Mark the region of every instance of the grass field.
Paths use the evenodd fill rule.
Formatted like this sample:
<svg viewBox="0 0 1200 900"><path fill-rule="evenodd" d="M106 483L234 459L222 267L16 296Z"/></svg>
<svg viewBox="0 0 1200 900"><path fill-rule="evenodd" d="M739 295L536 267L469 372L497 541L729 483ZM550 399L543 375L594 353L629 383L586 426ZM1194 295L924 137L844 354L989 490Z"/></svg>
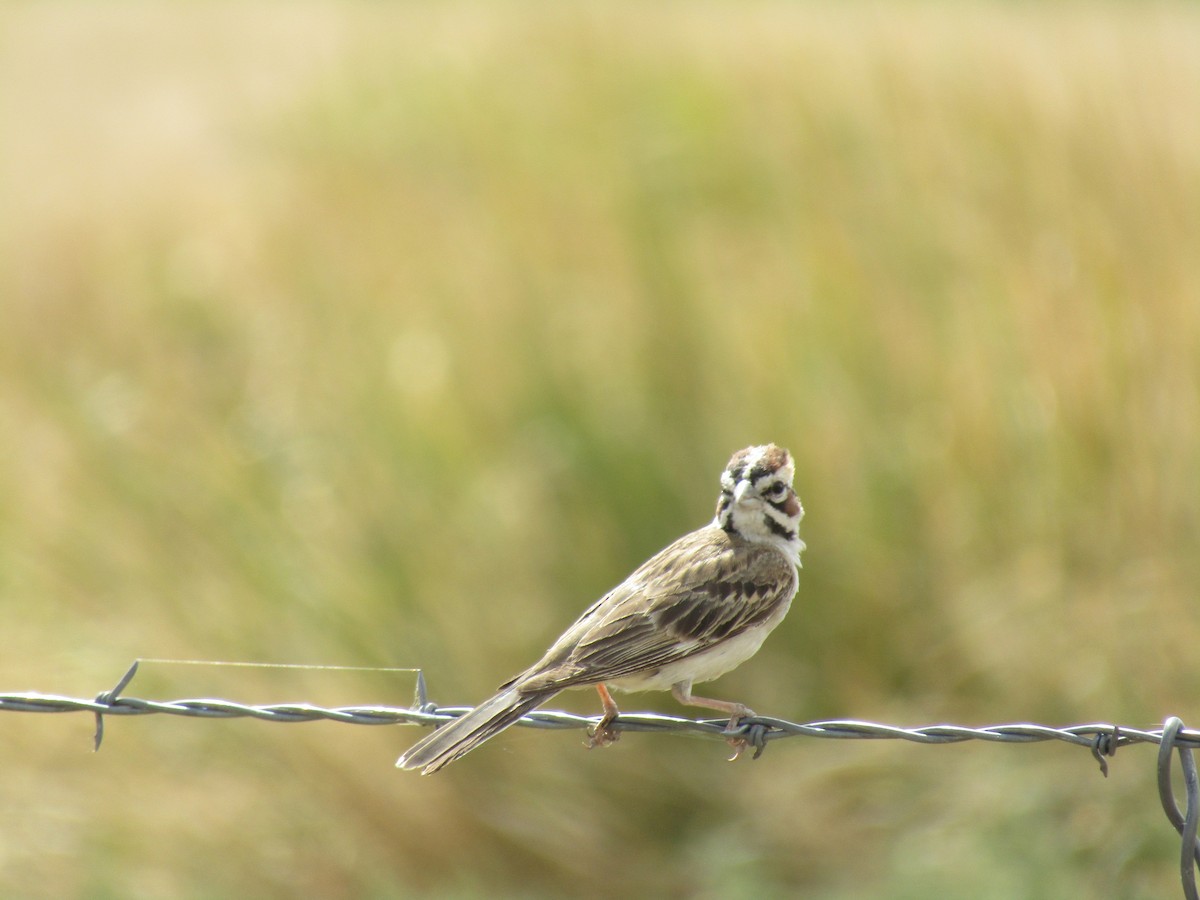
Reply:
<svg viewBox="0 0 1200 900"><path fill-rule="evenodd" d="M808 548L794 612L753 661L708 689L785 719L858 718L899 724L1111 721L1151 728L1173 713L1200 727L1200 33L1195 4L804 3L684 4L8 4L0 14L0 688L89 696L112 685L135 656L423 667L437 701L468 705L532 660L581 609L657 548L712 516L719 471L733 449L770 439L794 451ZM799 896L818 898L1162 898L1178 893L1178 843L1156 800L1152 748L1122 750L1104 781L1087 750L1063 745L921 747L890 742L788 741L730 766L719 743L637 735L589 754L577 734L512 731L432 780L391 768L418 730L148 718L110 721L104 750L92 756L86 716L0 715L0 894L6 897ZM132 695L407 705L411 677L147 665ZM672 699L648 694L623 706L677 712ZM596 698L579 693L554 704L591 714Z"/></svg>

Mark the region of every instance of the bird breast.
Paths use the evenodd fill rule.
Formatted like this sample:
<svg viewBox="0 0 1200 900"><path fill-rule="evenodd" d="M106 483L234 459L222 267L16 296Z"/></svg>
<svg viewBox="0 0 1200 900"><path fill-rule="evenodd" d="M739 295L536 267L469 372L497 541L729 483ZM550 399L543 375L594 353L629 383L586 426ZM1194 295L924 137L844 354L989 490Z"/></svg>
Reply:
<svg viewBox="0 0 1200 900"><path fill-rule="evenodd" d="M756 653L768 635L784 618L792 602L790 597L786 602L780 602L770 617L757 625L734 636L718 642L709 649L657 669L638 673L608 682L608 686L629 692L644 691L666 691L679 682L700 683L714 680L737 667Z"/></svg>

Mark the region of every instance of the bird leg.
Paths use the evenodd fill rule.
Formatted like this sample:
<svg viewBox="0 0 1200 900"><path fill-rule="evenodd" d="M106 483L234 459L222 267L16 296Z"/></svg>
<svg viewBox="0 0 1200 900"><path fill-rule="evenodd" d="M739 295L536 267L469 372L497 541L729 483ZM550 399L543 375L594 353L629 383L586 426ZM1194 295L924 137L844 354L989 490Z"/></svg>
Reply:
<svg viewBox="0 0 1200 900"><path fill-rule="evenodd" d="M604 713L600 721L588 732L589 738L587 744L589 749L596 747L605 747L619 740L619 732L610 726L619 714L618 707L603 683L598 683L596 687L602 703Z"/></svg>
<svg viewBox="0 0 1200 900"><path fill-rule="evenodd" d="M740 703L694 696L691 691L691 681L685 681L672 685L672 694L680 704L702 707L726 713L730 716L726 732L732 732L737 728L740 719L755 716L754 711ZM734 752L728 761L735 761L748 745L748 740L739 736L729 736L726 741Z"/></svg>

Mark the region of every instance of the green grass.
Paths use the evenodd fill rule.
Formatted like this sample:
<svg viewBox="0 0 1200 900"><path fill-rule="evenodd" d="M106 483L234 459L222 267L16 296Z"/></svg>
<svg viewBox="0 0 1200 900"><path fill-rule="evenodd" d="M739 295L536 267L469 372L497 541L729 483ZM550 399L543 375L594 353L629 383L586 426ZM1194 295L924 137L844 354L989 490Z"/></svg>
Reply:
<svg viewBox="0 0 1200 900"><path fill-rule="evenodd" d="M437 701L468 704L530 661L583 607L656 549L711 517L720 467L735 448L772 439L794 451L808 546L797 608L754 660L710 689L786 719L852 717L908 724L1113 721L1150 727L1171 713L1197 725L1200 564L1200 133L1200 16L1193 5L677 4L458 4L423 5L16 6L0 12L0 435L0 689L95 694L140 656L424 667ZM433 780L391 769L415 730L118 719L95 757L84 717L5 716L0 722L1 800L0 893L16 896L467 896L1164 897L1177 891L1177 845L1155 797L1152 749L1123 750L1104 782L1087 752L1061 745L943 747L791 741L730 767L716 743L631 735L608 752L584 753L579 735L512 732ZM280 701L407 703L409 679L147 667L130 693ZM643 696L625 705L675 711L669 697ZM584 694L554 701L592 712Z"/></svg>

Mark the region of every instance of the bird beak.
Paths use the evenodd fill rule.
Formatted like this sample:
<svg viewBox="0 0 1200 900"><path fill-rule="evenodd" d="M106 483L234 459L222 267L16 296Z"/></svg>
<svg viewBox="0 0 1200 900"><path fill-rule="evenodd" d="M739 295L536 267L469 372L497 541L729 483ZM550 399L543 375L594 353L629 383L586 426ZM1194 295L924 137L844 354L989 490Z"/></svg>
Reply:
<svg viewBox="0 0 1200 900"><path fill-rule="evenodd" d="M733 498L734 503L740 503L751 484L747 481L741 481L736 487L734 491Z"/></svg>

